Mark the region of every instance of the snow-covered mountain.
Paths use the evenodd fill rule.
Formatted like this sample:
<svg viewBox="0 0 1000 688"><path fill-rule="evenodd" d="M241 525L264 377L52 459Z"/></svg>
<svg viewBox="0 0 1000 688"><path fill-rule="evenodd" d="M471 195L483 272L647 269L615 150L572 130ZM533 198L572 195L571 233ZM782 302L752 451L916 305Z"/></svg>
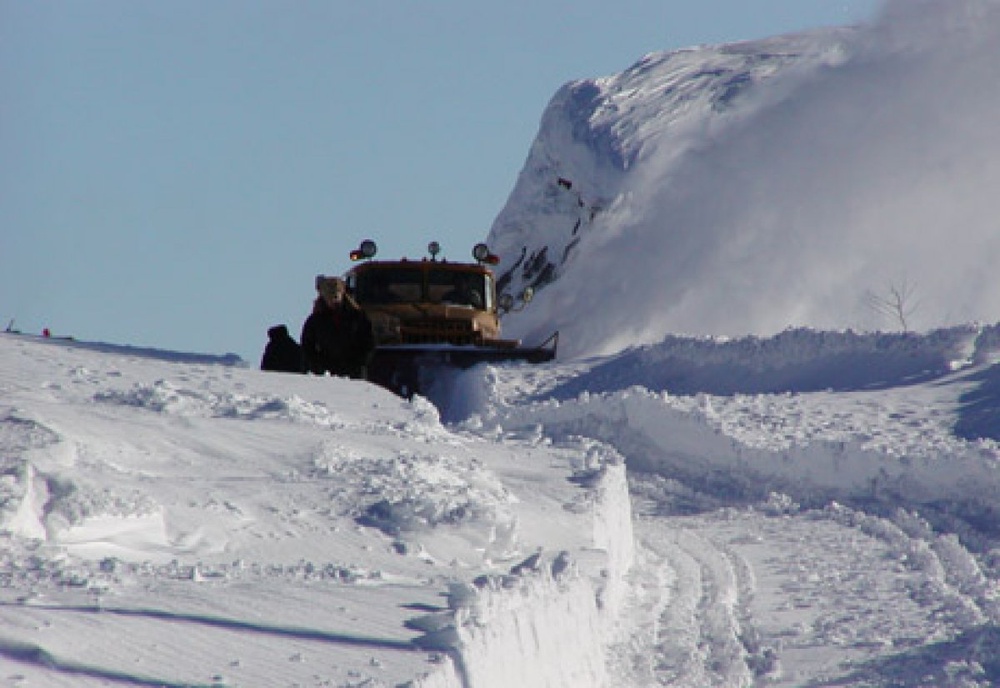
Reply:
<svg viewBox="0 0 1000 688"><path fill-rule="evenodd" d="M1000 234L997 230L1000 139L991 116L1000 109L1000 11L994 1L966 0L950 2L891 2L874 25L648 55L622 74L566 84L551 100L515 188L488 237L500 256L505 285L515 292L535 286L539 305L508 317L508 331L535 342L560 329L567 355L613 352L638 342L654 342L671 333L731 335L776 333L788 327L855 328L922 328L995 318L1000 311Z"/></svg>
<svg viewBox="0 0 1000 688"><path fill-rule="evenodd" d="M730 115L737 101L783 70L809 63L842 60L843 30L733 45L712 46L648 55L621 74L569 83L557 92L543 114L539 132L510 199L494 223L489 241L502 255L501 273L508 278L502 284L518 291L529 286L539 291L563 274L575 250L591 231L604 224L601 215L627 193L634 168L662 162L650 160L651 148L660 137L671 136L671 149L657 152L679 158L699 144L698 137Z"/></svg>

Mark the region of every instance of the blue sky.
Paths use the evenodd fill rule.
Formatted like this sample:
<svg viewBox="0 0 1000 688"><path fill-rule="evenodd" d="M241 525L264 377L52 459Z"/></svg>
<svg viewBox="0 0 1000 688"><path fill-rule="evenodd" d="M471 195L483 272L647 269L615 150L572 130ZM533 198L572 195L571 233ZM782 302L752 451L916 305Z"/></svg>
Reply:
<svg viewBox="0 0 1000 688"><path fill-rule="evenodd" d="M878 0L758 0L612 2L347 2L173 1L29 2L0 0L0 318L27 332L51 331L84 339L210 353L235 352L256 364L271 324L285 321L296 334L311 305L314 274L343 272L349 251L361 238L376 238L384 255L417 255L431 238L443 243L446 257L461 259L484 237L515 183L548 100L565 81L620 72L648 52L756 38L813 27L856 23L874 14Z"/></svg>

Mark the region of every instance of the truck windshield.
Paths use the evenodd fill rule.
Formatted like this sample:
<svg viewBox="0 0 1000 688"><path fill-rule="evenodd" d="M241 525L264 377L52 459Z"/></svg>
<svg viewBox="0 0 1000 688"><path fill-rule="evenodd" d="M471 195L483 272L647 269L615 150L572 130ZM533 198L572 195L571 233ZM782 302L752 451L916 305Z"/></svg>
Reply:
<svg viewBox="0 0 1000 688"><path fill-rule="evenodd" d="M466 306L478 309L488 309L493 307L492 277L488 274L469 271L438 269L414 269L395 268L370 270L357 275L354 294L361 304L424 303L441 303Z"/></svg>
<svg viewBox="0 0 1000 688"><path fill-rule="evenodd" d="M428 295L430 300L435 303L447 303L455 305L469 306L478 309L483 309L487 307L488 289L488 276L480 273L439 270L430 270L428 274Z"/></svg>

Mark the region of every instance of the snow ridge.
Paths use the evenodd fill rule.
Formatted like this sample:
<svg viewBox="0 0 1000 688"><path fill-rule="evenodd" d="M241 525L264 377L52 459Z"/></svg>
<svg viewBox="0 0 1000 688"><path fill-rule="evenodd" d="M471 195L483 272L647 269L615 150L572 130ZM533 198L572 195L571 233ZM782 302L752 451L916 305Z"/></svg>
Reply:
<svg viewBox="0 0 1000 688"><path fill-rule="evenodd" d="M1000 455L990 437L972 443L954 433L962 410L940 402L924 388L904 403L878 391L933 380L957 386L976 384L982 365L970 368L973 361L990 361L996 356L996 326L958 326L920 336L793 331L768 339L721 340L668 338L663 344L631 351L610 359L594 359L586 371L577 366L571 382L539 391L546 401L510 406L500 402L490 407L483 422L515 427L545 417L544 432L554 437L585 435L610 444L623 453L633 470L672 474L706 485L721 479L747 495L763 500L769 492L784 492L801 501L878 500L924 508L942 499L971 519L992 509L1000 489ZM895 434L881 419L886 416L921 423L922 432ZM831 372L847 368L856 379L834 374L817 375L817 364ZM847 395L830 390L833 383L846 388ZM645 371L642 387L634 374Z"/></svg>
<svg viewBox="0 0 1000 688"><path fill-rule="evenodd" d="M422 688L442 686L500 688L515 685L602 687L608 684L606 647L611 639L610 630L621 612L625 594L625 577L634 559L631 511L623 462L603 465L597 474L588 473L586 479L592 491L593 547L573 555L566 551L555 554L539 552L512 567L507 574L478 576L471 584L453 584L449 594L449 611L411 621L411 626L427 632L415 641L418 645L446 651L455 665L413 684Z"/></svg>

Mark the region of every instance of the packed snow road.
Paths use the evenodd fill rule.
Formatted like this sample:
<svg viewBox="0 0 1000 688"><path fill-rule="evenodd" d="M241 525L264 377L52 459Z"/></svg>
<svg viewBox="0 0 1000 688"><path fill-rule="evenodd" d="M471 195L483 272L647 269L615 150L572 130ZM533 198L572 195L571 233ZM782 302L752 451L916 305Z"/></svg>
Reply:
<svg viewBox="0 0 1000 688"><path fill-rule="evenodd" d="M642 516L636 526L641 545L639 562L632 576L632 602L623 617L633 626L613 650L611 674L621 676L625 686L713 686L996 685L997 621L980 608L968 555L955 541L935 544L908 536L889 522L837 506L820 512L790 513L777 504L774 511L724 508L696 516Z"/></svg>
<svg viewBox="0 0 1000 688"><path fill-rule="evenodd" d="M797 343L770 341L769 380L785 378L787 389L767 393L702 394L736 380L752 392L765 379L746 374L752 358L743 347L685 341L683 354L666 345L605 361L574 364L543 378L534 371L499 370L483 391L486 422L512 427L533 425L552 438L586 435L612 445L627 458L635 513L636 560L629 577L629 594L609 655L608 674L628 686L1000 686L1000 446L988 435L997 409L981 399L1000 376L991 337L957 331L919 341L840 342L829 352L831 335L799 334ZM634 384L635 358L671 360L673 385L685 387L685 395L656 392ZM850 348L851 369L815 372L845 353ZM959 437L956 428L977 425L980 437ZM968 399L976 399L977 422L970 423ZM834 382L851 379L851 388L833 392ZM604 393L584 392L599 380ZM658 369L645 367L648 382Z"/></svg>

